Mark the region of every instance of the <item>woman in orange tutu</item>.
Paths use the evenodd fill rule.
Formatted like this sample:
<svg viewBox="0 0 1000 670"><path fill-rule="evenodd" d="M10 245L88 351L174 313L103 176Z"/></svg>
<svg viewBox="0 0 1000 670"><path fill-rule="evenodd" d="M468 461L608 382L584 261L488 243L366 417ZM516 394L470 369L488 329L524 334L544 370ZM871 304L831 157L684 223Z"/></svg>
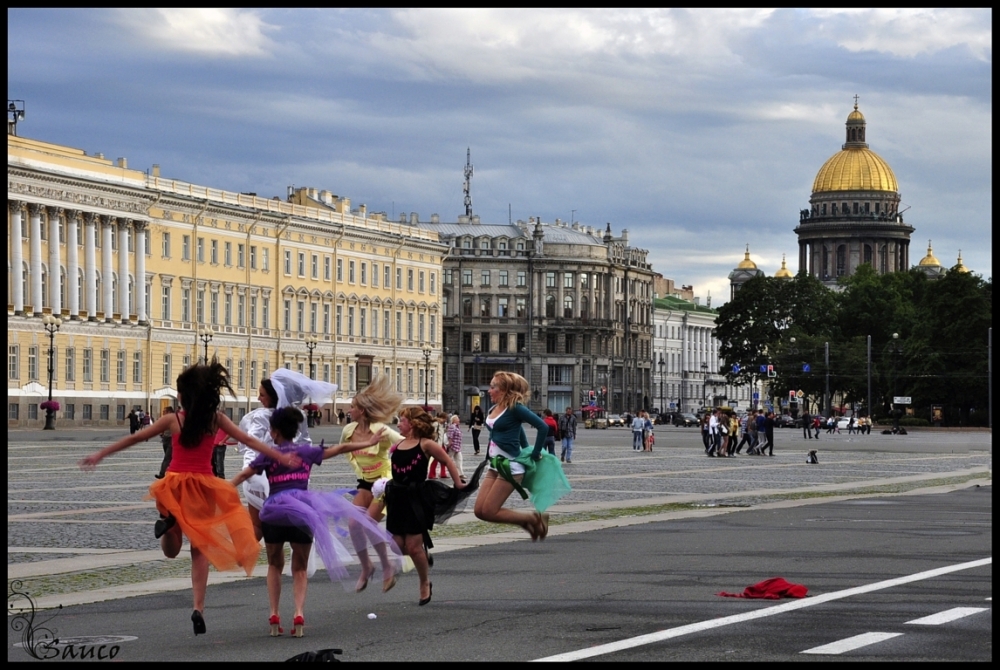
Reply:
<svg viewBox="0 0 1000 670"><path fill-rule="evenodd" d="M302 462L293 454L282 453L242 431L219 409L221 392L224 388L234 394L225 368L214 358L210 364L197 364L184 370L177 379L178 398L183 411L173 414L165 414L154 423L83 459L79 465L85 470L93 470L105 457L167 431L173 434L173 457L165 477L151 484L148 498L154 498L161 516L153 528L166 557L174 559L180 552L184 534L188 537L191 547L194 610L191 617L195 635L207 632L203 615L209 563L219 570L228 570L240 565L250 576L255 565L260 548L249 516L234 485L213 475L212 462L216 431L220 429L239 441L287 466L296 467Z"/></svg>

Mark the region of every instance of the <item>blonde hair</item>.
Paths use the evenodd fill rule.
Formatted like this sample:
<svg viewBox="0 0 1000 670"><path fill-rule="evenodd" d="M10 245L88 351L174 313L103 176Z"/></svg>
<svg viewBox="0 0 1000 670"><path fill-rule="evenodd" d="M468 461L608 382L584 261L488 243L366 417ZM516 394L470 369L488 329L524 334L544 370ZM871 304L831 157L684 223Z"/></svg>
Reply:
<svg viewBox="0 0 1000 670"><path fill-rule="evenodd" d="M497 371L493 378L496 382L497 389L501 392L497 404L504 408L508 408L519 403L525 404L530 398L530 390L527 380L522 376L512 372L506 371Z"/></svg>
<svg viewBox="0 0 1000 670"><path fill-rule="evenodd" d="M378 376L355 396L353 401L366 417L369 423L386 423L393 417L402 401L402 396L393 389L391 377L384 374Z"/></svg>

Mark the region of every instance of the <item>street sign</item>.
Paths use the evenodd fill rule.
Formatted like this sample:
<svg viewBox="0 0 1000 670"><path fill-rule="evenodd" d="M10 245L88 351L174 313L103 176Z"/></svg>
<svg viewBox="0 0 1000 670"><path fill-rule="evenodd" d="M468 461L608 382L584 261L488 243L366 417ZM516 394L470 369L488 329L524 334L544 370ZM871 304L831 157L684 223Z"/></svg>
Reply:
<svg viewBox="0 0 1000 670"><path fill-rule="evenodd" d="M797 398L801 398L800 399L804 397L804 393L802 390L798 390L795 394Z"/></svg>
<svg viewBox="0 0 1000 670"><path fill-rule="evenodd" d="M739 374L741 368L740 368L739 364L734 364L732 367L732 374L736 375Z"/></svg>
<svg viewBox="0 0 1000 670"><path fill-rule="evenodd" d="M764 364L760 365L760 373L765 374L767 373L768 369L768 365Z"/></svg>
<svg viewBox="0 0 1000 670"><path fill-rule="evenodd" d="M755 399L755 401L760 399L760 395L759 392L755 392L752 395L754 401Z"/></svg>
<svg viewBox="0 0 1000 670"><path fill-rule="evenodd" d="M807 373L811 372L811 368L810 364L807 363L802 365L802 372Z"/></svg>
<svg viewBox="0 0 1000 670"><path fill-rule="evenodd" d="M908 396L897 396L893 398L893 403L895 404L910 405L912 398Z"/></svg>
<svg viewBox="0 0 1000 670"><path fill-rule="evenodd" d="M670 409L675 409L676 407L676 403L672 402L670 402L669 405Z"/></svg>

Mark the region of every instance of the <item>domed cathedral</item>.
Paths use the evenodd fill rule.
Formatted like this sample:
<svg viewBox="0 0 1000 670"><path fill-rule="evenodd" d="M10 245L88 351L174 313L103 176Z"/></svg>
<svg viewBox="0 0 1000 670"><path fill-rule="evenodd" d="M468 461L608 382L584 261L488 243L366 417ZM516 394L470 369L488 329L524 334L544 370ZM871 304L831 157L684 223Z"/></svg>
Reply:
<svg viewBox="0 0 1000 670"><path fill-rule="evenodd" d="M942 265L934 255L931 242L929 239L926 256L920 260L917 267L926 274L928 278L933 279L939 278L947 272L947 268Z"/></svg>
<svg viewBox="0 0 1000 670"><path fill-rule="evenodd" d="M881 274L909 269L909 238L914 229L905 223L899 210L900 196L895 176L889 165L871 149L866 141L866 123L864 115L859 111L855 95L855 105L846 122L846 139L841 151L833 155L821 168L815 178L809 209L801 210L799 225L794 229L799 239L799 271L806 271L830 286L835 286L839 277L851 275L863 263L869 263Z"/></svg>
<svg viewBox="0 0 1000 670"><path fill-rule="evenodd" d="M742 288L742 285L754 277L763 275L764 274L750 258L749 245L747 245L744 258L729 275L731 290L731 299L735 298L736 293Z"/></svg>

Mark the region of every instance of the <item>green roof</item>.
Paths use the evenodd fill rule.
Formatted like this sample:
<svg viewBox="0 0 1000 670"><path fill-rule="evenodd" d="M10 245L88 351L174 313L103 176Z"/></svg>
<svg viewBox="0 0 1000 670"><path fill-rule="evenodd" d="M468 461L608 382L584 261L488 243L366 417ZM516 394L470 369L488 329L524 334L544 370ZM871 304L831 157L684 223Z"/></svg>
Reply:
<svg viewBox="0 0 1000 670"><path fill-rule="evenodd" d="M715 314L717 310L701 305L697 305L694 303L675 296L668 296L654 299L654 309L675 310L688 311Z"/></svg>

